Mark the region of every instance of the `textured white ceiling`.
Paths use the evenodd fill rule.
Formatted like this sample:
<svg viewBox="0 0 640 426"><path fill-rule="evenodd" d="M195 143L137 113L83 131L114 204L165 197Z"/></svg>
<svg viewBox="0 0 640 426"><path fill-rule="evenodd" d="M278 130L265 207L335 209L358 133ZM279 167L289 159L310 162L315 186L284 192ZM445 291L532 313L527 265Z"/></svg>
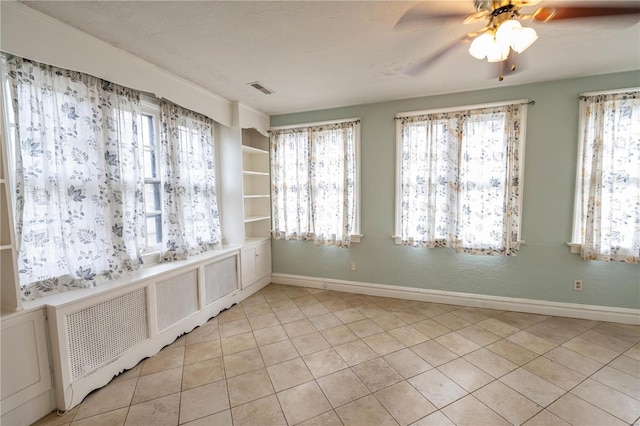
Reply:
<svg viewBox="0 0 640 426"><path fill-rule="evenodd" d="M261 1L24 1L29 6L146 60L228 99L241 102L271 115L412 97L463 91L613 72L640 69L640 25L636 19L602 18L531 24L539 34L539 40L519 57L523 70L497 82L498 66L472 58L463 44L417 77L407 76L403 70L468 32L481 28L481 24L463 25L461 20L436 20L394 31L394 25L406 11L418 3L406 1ZM473 13L472 0L451 1L426 1L419 7L442 12ZM257 80L276 93L266 96L246 84ZM606 1L565 1L564 4L606 4ZM559 2L542 2L549 6Z"/></svg>

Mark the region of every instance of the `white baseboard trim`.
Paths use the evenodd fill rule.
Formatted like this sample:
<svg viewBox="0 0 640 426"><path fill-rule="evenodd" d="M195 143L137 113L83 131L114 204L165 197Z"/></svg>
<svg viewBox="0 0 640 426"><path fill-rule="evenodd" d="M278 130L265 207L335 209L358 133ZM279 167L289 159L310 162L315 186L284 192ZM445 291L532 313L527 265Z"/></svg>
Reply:
<svg viewBox="0 0 640 426"><path fill-rule="evenodd" d="M272 283L298 286L385 297L439 303L522 312L611 322L640 325L640 309L634 309L539 300L437 290L340 280L276 273L272 273Z"/></svg>

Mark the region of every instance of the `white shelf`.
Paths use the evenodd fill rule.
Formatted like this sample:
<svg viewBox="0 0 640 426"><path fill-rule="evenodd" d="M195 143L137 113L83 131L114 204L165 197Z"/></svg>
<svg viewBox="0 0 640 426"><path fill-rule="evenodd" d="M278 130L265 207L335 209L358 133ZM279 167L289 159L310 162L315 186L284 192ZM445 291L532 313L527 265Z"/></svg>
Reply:
<svg viewBox="0 0 640 426"><path fill-rule="evenodd" d="M244 233L245 240L254 239L270 238L271 215L270 198L270 187L269 138L256 132L252 129L242 129L242 165L243 187L243 211Z"/></svg>
<svg viewBox="0 0 640 426"><path fill-rule="evenodd" d="M249 154L264 155L269 155L268 151L253 147L245 145L242 145L242 151Z"/></svg>
<svg viewBox="0 0 640 426"><path fill-rule="evenodd" d="M243 170L243 174L245 175L254 176L269 176L269 173L267 172L262 172L246 170Z"/></svg>
<svg viewBox="0 0 640 426"><path fill-rule="evenodd" d="M12 249L12 246L10 245L0 245L0 250L7 250Z"/></svg>
<svg viewBox="0 0 640 426"><path fill-rule="evenodd" d="M258 222L256 221L268 220L272 217L268 216L249 216L251 217L246 217L244 220L245 223Z"/></svg>

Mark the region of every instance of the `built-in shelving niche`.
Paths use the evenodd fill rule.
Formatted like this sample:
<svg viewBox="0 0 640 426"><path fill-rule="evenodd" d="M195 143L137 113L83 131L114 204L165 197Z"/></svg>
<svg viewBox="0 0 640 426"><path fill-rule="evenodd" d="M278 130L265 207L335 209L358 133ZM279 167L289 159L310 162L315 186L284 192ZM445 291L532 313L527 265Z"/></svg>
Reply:
<svg viewBox="0 0 640 426"><path fill-rule="evenodd" d="M255 239L268 238L270 234L271 220L269 159L269 139L253 129L242 129L242 161L243 183L243 213L245 237L245 241L250 241Z"/></svg>

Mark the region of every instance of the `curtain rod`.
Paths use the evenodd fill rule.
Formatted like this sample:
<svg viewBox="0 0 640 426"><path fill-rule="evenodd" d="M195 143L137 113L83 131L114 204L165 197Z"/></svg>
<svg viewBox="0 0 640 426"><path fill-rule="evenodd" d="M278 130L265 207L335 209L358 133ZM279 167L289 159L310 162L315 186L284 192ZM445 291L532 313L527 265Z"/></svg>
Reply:
<svg viewBox="0 0 640 426"><path fill-rule="evenodd" d="M583 99L586 97L591 96L606 95L610 94L627 93L637 92L640 91L640 87L633 87L631 88L625 88L609 90L601 91L588 92L582 93L579 95L579 99Z"/></svg>
<svg viewBox="0 0 640 426"><path fill-rule="evenodd" d="M535 100L521 99L520 100L508 101L480 104L460 106L440 108L436 108L427 110L402 112L396 114L395 120L400 119L423 115L450 112L457 112L469 110L489 108L510 105L535 105Z"/></svg>
<svg viewBox="0 0 640 426"><path fill-rule="evenodd" d="M336 124L344 123L349 122L354 122L358 123L362 120L359 118L349 118L345 119L332 120L319 122L306 123L278 126L271 127L268 131L270 134L272 130L281 130L301 128L315 127L320 126Z"/></svg>

